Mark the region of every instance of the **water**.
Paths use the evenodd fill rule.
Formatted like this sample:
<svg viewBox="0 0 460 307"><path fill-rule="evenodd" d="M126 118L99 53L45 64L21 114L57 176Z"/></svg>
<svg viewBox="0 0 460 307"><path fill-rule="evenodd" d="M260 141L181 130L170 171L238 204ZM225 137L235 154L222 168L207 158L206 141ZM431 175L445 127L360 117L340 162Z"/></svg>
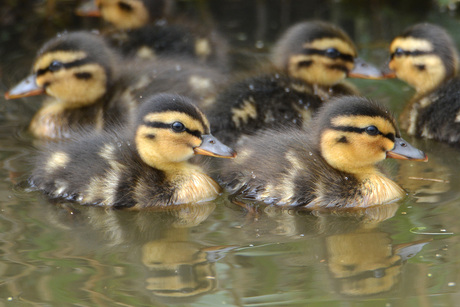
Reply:
<svg viewBox="0 0 460 307"><path fill-rule="evenodd" d="M248 213L228 201L225 195L216 201L197 208L187 208L172 212L122 212L49 201L39 193L30 192L21 184L31 167L26 162L36 144L24 130L41 98L6 101L0 98L0 284L0 306L162 306L171 304L201 306L458 306L459 289L460 215L460 151L438 142L409 138L410 142L426 152L431 160L427 163L387 161L384 166L409 193L408 197L399 203L359 216L309 215L304 213L284 212L274 208L260 208L258 213ZM374 63L383 63L387 58L387 43L407 25L426 20L445 26L460 45L457 11L436 6L430 1L407 1L387 4L382 1L228 1L178 1L178 7L213 18L238 50L256 57L263 56L281 30L298 20L306 18L326 19L341 24L358 44L361 56ZM63 29L100 28L98 21L73 17L74 1L12 1L1 5L0 66L0 94L28 73L36 48ZM353 83L366 95L389 104L396 114L401 110L402 104L414 92L399 80L375 81L361 80Z"/></svg>

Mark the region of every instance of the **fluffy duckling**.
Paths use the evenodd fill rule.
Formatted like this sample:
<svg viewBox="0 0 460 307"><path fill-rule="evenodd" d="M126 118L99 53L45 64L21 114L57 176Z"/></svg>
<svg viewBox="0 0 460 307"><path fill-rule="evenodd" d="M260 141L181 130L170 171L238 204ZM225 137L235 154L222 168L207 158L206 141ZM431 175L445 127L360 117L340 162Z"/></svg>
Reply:
<svg viewBox="0 0 460 307"><path fill-rule="evenodd" d="M308 130L292 129L263 131L253 136L248 137L242 145L238 146L239 158L232 163L224 163L222 179L230 193L244 198L282 206L318 209L365 208L394 201L404 196L404 190L397 184L385 176L377 169L376 164L386 158L405 159L427 161L426 155L402 139L394 120L388 111L376 103L357 96L343 96L331 100L321 109L311 123Z"/></svg>
<svg viewBox="0 0 460 307"><path fill-rule="evenodd" d="M114 123L123 122L133 114L136 107L142 99L150 94L164 91L185 95L202 104L212 101L219 87L226 82L226 76L212 69L186 62L176 61L146 62L124 61L107 45L102 37L88 32L75 32L60 35L46 43L38 53L31 74L5 94L6 100L41 94L50 96L32 119L29 129L35 137L52 139L67 138L71 136L72 132L80 127L90 127L99 130L109 127Z"/></svg>
<svg viewBox="0 0 460 307"><path fill-rule="evenodd" d="M440 27L432 24L422 23L413 26L407 29L393 40L390 46L391 59L388 66L393 72L387 75L391 77L395 76L411 85L417 92L407 105L401 115L400 119L402 128L407 130L408 134L433 139L450 143L460 144L460 80L457 76L458 66L458 54L453 41L446 31Z"/></svg>
<svg viewBox="0 0 460 307"><path fill-rule="evenodd" d="M346 33L334 25L319 21L310 21L297 24L288 29L275 45L272 54L274 69L268 73L251 77L233 84L217 96L215 104L207 111L214 131L222 138L229 142L234 142L242 135L255 133L258 129L285 126L288 122L300 127L305 123L309 121L313 113L322 105L323 101L337 95L356 94L356 89L342 82L347 77L380 78L383 74L376 68L356 59L357 53L355 45Z"/></svg>
<svg viewBox="0 0 460 307"><path fill-rule="evenodd" d="M125 56L154 57L163 55L185 57L223 69L228 67L228 43L221 35L211 28L202 26L190 21L184 21L184 18L171 19L171 6L164 0L91 0L83 9L77 10L77 14L85 16L98 16L113 25L117 30L111 32L108 36L113 46L119 49Z"/></svg>
<svg viewBox="0 0 460 307"><path fill-rule="evenodd" d="M83 133L68 142L50 144L42 150L36 159L35 166L30 179L31 186L43 191L51 197L73 200L86 205L98 205L117 208L141 209L151 207L160 207L211 200L217 196L221 190L218 184L204 173L201 168L186 161L196 154L228 158L236 157L236 153L211 135L208 121L201 111L187 98L171 94L158 94L150 98L139 108L134 127L121 127L111 132L102 132Z"/></svg>

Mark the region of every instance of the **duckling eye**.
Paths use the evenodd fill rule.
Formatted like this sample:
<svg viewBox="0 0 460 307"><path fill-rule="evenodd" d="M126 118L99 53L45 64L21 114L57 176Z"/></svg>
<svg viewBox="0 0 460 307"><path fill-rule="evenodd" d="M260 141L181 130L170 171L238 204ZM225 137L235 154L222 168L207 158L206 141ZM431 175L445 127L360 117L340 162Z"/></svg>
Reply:
<svg viewBox="0 0 460 307"><path fill-rule="evenodd" d="M378 128L372 125L373 126L369 126L365 128L366 133L372 136L378 135L379 133L379 132Z"/></svg>
<svg viewBox="0 0 460 307"><path fill-rule="evenodd" d="M174 132L179 132L177 133L185 131L186 127L185 129L184 123L183 125L181 122L175 122L171 124L171 127Z"/></svg>
<svg viewBox="0 0 460 307"><path fill-rule="evenodd" d="M426 70L425 69L425 65L421 64L419 64L414 66L420 71Z"/></svg>
<svg viewBox="0 0 460 307"><path fill-rule="evenodd" d="M49 71L54 72L59 70L63 67L63 63L55 60L50 63L49 68L48 66Z"/></svg>
<svg viewBox="0 0 460 307"><path fill-rule="evenodd" d="M404 50L402 48L398 47L399 48L396 48L394 52L394 56L398 57L404 55Z"/></svg>
<svg viewBox="0 0 460 307"><path fill-rule="evenodd" d="M125 2L121 1L119 1L118 4L119 8L123 11L127 12L131 12L133 9L133 7L129 4Z"/></svg>
<svg viewBox="0 0 460 307"><path fill-rule="evenodd" d="M340 56L340 52L337 49L333 48L329 48L325 50L325 55L330 58L334 59L339 57Z"/></svg>

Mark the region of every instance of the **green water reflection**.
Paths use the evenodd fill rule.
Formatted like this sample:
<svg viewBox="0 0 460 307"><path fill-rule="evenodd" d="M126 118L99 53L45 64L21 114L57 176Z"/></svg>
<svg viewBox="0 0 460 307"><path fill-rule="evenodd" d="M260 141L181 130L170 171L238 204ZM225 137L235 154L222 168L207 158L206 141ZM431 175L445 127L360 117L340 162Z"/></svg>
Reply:
<svg viewBox="0 0 460 307"><path fill-rule="evenodd" d="M10 101L0 99L0 306L151 306L180 305L215 306L458 306L460 261L460 243L457 235L460 231L460 154L459 150L433 141L414 139L408 140L430 156L428 164L388 161L383 166L410 193L404 201L381 210L358 216L311 215L261 207L259 214L249 214L229 202L225 195L213 203L171 212L122 212L50 202L38 193L28 193L20 183L26 178L30 168L26 161L33 151L33 143L25 128L41 98ZM271 1L216 0L212 1L177 1L177 9L213 19L217 27L227 36L236 50L255 58L264 57L271 44L281 31L296 21L310 18L325 19L341 25L357 43L362 57L376 64L384 63L388 56L386 48L392 37L411 24L426 20L446 27L460 47L458 11L438 6L431 1ZM12 1L0 4L0 94L28 73L36 50L44 41L63 30L100 28L105 26L96 20L83 19L72 15L76 4L71 1ZM387 103L396 114L414 91L398 80L377 81L352 81L365 95Z"/></svg>

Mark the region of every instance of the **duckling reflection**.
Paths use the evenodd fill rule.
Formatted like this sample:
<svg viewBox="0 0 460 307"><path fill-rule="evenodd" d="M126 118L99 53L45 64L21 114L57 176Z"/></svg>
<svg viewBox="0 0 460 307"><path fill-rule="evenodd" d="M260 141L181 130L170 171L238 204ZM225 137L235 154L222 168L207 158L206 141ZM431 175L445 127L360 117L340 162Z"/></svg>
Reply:
<svg viewBox="0 0 460 307"><path fill-rule="evenodd" d="M402 266L406 260L416 255L428 241L426 240L410 242L406 244L392 245L392 240L389 234L375 229L361 229L348 233L331 235L325 238L325 244L327 252L328 262L328 267L338 292L344 295L350 296L373 295L391 290L399 281L401 277Z"/></svg>
<svg viewBox="0 0 460 307"><path fill-rule="evenodd" d="M226 252L232 249L232 246L206 246L195 239L191 239L189 235L191 229L204 222L215 209L215 203L208 202L197 205L181 206L173 210L151 211L140 214L129 212L121 212L101 210L95 207L78 207L68 203L61 203L54 212L52 222L57 225L71 232L73 237L77 234L81 235L79 240L74 243L74 248L80 252L86 248L107 249L106 254L121 254L119 250L126 251L126 257L131 258L127 261L133 265L139 264L144 268L140 276L149 296L155 301L159 301L168 304L189 302L216 289L218 283L218 279L216 274L215 263L224 257ZM97 237L99 244L92 243ZM137 284L136 280L131 280L130 283Z"/></svg>

